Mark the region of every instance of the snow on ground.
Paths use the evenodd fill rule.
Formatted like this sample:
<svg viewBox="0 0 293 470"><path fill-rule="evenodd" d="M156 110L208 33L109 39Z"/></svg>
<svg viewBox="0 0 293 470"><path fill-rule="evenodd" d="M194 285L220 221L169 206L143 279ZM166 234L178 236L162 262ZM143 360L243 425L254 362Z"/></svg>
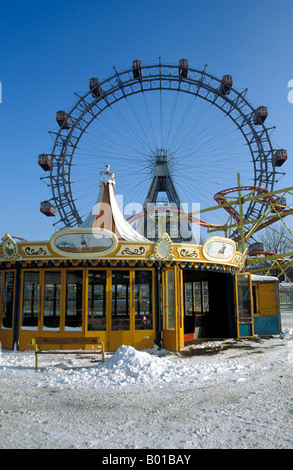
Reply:
<svg viewBox="0 0 293 470"><path fill-rule="evenodd" d="M113 354L106 354L105 363L93 362L93 356L77 358L73 355L39 356L39 371L34 371L34 352L21 352L4 350L0 356L0 448L5 449L229 449L288 449L293 447L293 311L282 312L282 335L238 340L231 339L202 342L185 348L182 355L156 349L144 351L137 351L131 347L122 346Z"/></svg>

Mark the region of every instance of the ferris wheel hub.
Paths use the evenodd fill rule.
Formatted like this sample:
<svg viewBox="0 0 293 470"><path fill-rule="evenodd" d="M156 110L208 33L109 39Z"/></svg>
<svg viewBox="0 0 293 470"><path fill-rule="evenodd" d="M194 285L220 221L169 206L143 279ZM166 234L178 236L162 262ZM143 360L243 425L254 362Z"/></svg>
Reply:
<svg viewBox="0 0 293 470"><path fill-rule="evenodd" d="M157 164L167 163L168 157L167 152L168 151L162 148L160 149L156 149L155 153L156 163Z"/></svg>

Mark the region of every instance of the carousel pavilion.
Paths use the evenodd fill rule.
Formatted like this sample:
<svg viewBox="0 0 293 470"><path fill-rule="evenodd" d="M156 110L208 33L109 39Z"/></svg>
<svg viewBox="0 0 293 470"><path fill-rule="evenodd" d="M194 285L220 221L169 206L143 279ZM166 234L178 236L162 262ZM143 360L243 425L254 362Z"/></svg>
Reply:
<svg viewBox="0 0 293 470"><path fill-rule="evenodd" d="M115 351L120 345L130 345L138 349L154 348L154 344L178 353L186 345L200 338L240 338L280 333L278 283L275 278L262 278L243 272L244 255L236 250L236 245L233 240L220 237L210 237L201 245L190 243L174 243L166 232L158 241L152 241L138 233L125 219L120 210L115 197L115 179L111 172L101 183L96 204L81 226L56 231L48 241L18 242L8 234L3 237L0 250L0 341L3 348L25 350L32 348L31 343L33 337L95 337L99 336L105 347L105 351Z"/></svg>

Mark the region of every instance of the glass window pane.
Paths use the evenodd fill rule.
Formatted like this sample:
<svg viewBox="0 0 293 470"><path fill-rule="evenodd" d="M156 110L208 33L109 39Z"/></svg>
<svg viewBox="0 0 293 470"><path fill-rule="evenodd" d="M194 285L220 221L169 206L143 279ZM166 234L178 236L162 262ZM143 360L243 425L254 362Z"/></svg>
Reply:
<svg viewBox="0 0 293 470"><path fill-rule="evenodd" d="M22 317L22 328L37 329L38 327L39 301L39 293L40 289L39 276L39 272L24 272L23 283L23 294Z"/></svg>
<svg viewBox="0 0 293 470"><path fill-rule="evenodd" d="M106 271L89 271L88 276L88 331L106 331Z"/></svg>
<svg viewBox="0 0 293 470"><path fill-rule="evenodd" d="M175 327L175 286L174 275L174 271L166 271L167 277L167 325L167 329L174 329Z"/></svg>
<svg viewBox="0 0 293 470"><path fill-rule="evenodd" d="M237 278L238 300L238 309L239 319L244 318L251 317L251 300L250 283L249 276L247 275L238 275Z"/></svg>
<svg viewBox="0 0 293 470"><path fill-rule="evenodd" d="M135 330L149 329L153 329L153 319L152 296L152 271L135 271Z"/></svg>
<svg viewBox="0 0 293 470"><path fill-rule="evenodd" d="M74 271L66 271L66 294L65 317L65 329L69 330L73 330L71 329L82 331L82 320L83 290L83 272L78 270Z"/></svg>
<svg viewBox="0 0 293 470"><path fill-rule="evenodd" d="M193 309L193 287L192 282L186 282L185 285L185 311L186 315L192 315L194 310Z"/></svg>
<svg viewBox="0 0 293 470"><path fill-rule="evenodd" d="M45 273L44 297L43 318L43 329L59 329L60 325L60 302L61 280L61 271L49 271Z"/></svg>
<svg viewBox="0 0 293 470"><path fill-rule="evenodd" d="M202 283L201 281L199 282L194 282L194 290L195 308L195 312L197 312L201 313L202 311Z"/></svg>
<svg viewBox="0 0 293 470"><path fill-rule="evenodd" d="M208 285L208 281L203 281L203 310L204 312L208 312L209 310L209 296Z"/></svg>
<svg viewBox="0 0 293 470"><path fill-rule="evenodd" d="M129 271L113 271L112 276L112 330L130 330L130 320L129 297L130 288L129 283Z"/></svg>
<svg viewBox="0 0 293 470"><path fill-rule="evenodd" d="M13 311L14 295L14 273L10 272L12 273L5 273L4 278L4 282L3 305L3 320L2 324L3 328L12 328Z"/></svg>

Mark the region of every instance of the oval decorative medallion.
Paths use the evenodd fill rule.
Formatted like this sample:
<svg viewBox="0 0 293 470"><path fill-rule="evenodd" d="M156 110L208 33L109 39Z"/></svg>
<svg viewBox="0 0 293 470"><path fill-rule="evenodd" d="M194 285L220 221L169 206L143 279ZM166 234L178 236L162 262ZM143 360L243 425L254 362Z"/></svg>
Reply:
<svg viewBox="0 0 293 470"><path fill-rule="evenodd" d="M73 228L59 231L52 236L50 240L51 248L60 255L65 257L84 258L95 258L109 254L118 246L118 240L115 234L105 229L97 228Z"/></svg>
<svg viewBox="0 0 293 470"><path fill-rule="evenodd" d="M231 260L235 253L236 249L236 245L234 241L226 238L218 237L211 237L204 242L202 250L203 252L203 256L207 259L213 261L220 261L222 260L226 262Z"/></svg>
<svg viewBox="0 0 293 470"><path fill-rule="evenodd" d="M156 259L161 260L174 260L175 256L172 253L173 247L173 243L168 233L165 233L161 239L157 240L154 246L154 253L149 256L149 259L154 260Z"/></svg>

